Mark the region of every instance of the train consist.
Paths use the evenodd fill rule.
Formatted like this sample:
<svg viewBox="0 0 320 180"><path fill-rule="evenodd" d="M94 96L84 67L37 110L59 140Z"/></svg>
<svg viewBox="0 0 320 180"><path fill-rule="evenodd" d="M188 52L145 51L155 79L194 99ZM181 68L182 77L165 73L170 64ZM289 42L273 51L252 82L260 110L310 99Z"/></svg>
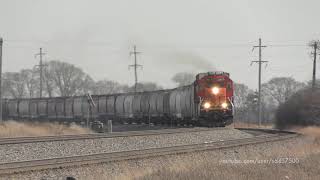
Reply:
<svg viewBox="0 0 320 180"><path fill-rule="evenodd" d="M174 124L192 124L202 126L224 126L232 123L233 115L233 82L229 77L229 73L223 72L209 72L197 74L195 82L189 85L173 89L145 92L102 95L64 97L44 98L18 99L9 99L4 102L3 107L3 115L6 119L44 121L53 121L84 124L88 122L101 124L101 126L111 119L113 123L133 123Z"/></svg>

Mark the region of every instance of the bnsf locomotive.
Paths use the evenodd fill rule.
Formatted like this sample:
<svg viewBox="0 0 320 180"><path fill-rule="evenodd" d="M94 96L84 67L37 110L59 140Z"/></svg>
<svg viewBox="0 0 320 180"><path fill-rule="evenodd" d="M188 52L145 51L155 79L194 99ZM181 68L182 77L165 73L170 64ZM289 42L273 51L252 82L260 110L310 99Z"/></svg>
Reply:
<svg viewBox="0 0 320 180"><path fill-rule="evenodd" d="M45 98L17 99L7 99L3 105L4 116L6 119L44 121L73 122L83 124L89 120L91 122L98 122L102 125L108 120L112 120L113 123L133 123L174 124L192 124L202 126L224 126L232 123L233 115L233 82L229 77L229 73L221 72L210 72L206 73L201 73L196 76L196 80L190 85L167 90L163 90L147 92L129 93L105 95L80 96Z"/></svg>

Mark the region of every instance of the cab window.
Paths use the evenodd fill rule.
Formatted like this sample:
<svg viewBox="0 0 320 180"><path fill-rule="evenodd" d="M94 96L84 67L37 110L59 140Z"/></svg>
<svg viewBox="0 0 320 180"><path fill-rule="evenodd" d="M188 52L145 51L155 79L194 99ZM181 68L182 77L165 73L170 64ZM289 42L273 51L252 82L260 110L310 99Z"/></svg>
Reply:
<svg viewBox="0 0 320 180"><path fill-rule="evenodd" d="M228 82L227 84L227 88L229 91L232 87L231 82Z"/></svg>

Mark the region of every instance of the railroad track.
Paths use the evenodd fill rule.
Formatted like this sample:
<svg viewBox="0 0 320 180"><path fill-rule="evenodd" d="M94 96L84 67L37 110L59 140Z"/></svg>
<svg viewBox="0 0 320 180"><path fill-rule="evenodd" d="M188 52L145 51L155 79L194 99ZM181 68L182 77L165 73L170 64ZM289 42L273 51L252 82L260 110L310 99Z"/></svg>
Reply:
<svg viewBox="0 0 320 180"><path fill-rule="evenodd" d="M266 134L253 137L249 138L235 139L223 141L208 142L197 144L177 146L158 148L139 150L105 153L95 154L80 156L74 156L68 157L47 159L35 160L16 162L4 163L0 164L0 174L8 174L21 172L25 171L36 170L51 169L74 166L111 162L146 158L160 156L202 151L219 149L256 144L284 140L297 137L300 135L295 133L289 132L282 132L278 131L278 133Z"/></svg>
<svg viewBox="0 0 320 180"><path fill-rule="evenodd" d="M22 137L8 138L0 138L0 145L12 144L31 143L41 142L60 141L81 140L89 139L110 138L120 137L137 136L147 136L152 135L171 134L182 133L195 132L208 131L226 129L224 128L180 128L178 129L167 129L153 130L137 131L117 132L111 133L97 134L99 133L93 134L89 134L69 135L47 136Z"/></svg>

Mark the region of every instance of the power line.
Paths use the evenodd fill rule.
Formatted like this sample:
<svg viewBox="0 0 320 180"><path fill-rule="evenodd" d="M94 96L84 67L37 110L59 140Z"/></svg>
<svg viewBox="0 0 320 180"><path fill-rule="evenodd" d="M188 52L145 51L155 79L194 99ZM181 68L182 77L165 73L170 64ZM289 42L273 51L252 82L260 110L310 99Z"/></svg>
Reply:
<svg viewBox="0 0 320 180"><path fill-rule="evenodd" d="M155 43L151 44L151 45L148 43L140 44L144 47L149 48L171 48L167 46L170 45L174 45L174 47L179 47L200 48L232 48L251 47L254 42L253 42L247 41L249 42L231 43L200 43L194 44L190 46L186 44L180 45L182 44L170 42L166 43ZM17 43L38 43L45 44L54 43L52 44L59 43L83 43L83 41L71 40L72 41L62 40L38 40L18 39L8 39L10 40L6 40L6 42ZM298 42L293 42L289 40L288 41L278 42L267 43L268 47L297 47L306 46L306 44ZM121 45L121 43L117 43L109 41L85 41L85 43L89 46L108 46Z"/></svg>
<svg viewBox="0 0 320 180"><path fill-rule="evenodd" d="M304 44L268 44L268 47L306 47L306 45Z"/></svg>
<svg viewBox="0 0 320 180"><path fill-rule="evenodd" d="M142 68L143 66L139 64L137 64L137 54L139 54L142 52L138 52L136 51L136 47L134 44L134 48L133 52L130 52L130 56L132 54L134 54L134 63L133 65L129 65L129 70L132 66L134 69L135 79L134 92L137 92L137 86L138 80L137 69L138 67Z"/></svg>
<svg viewBox="0 0 320 180"><path fill-rule="evenodd" d="M320 42L318 41L314 41L309 44L313 49L313 65L312 80L312 89L314 90L316 86L316 65L317 55L317 51L319 48L319 44Z"/></svg>
<svg viewBox="0 0 320 180"><path fill-rule="evenodd" d="M267 63L269 61L262 61L262 48L266 47L268 46L263 46L261 40L261 38L259 38L259 45L257 46L253 46L253 49L252 50L256 49L254 48L259 48L259 60L257 61L251 61L251 65L253 63L258 63L259 67L258 84L258 114L259 126L261 126L262 113L261 102L261 66L263 63Z"/></svg>
<svg viewBox="0 0 320 180"><path fill-rule="evenodd" d="M42 48L40 48L40 52L37 54L35 54L35 57L39 56L40 58L40 60L39 65L35 65L38 66L40 69L40 90L39 97L42 98L42 94L43 86L42 84L43 80L43 67L47 65L45 65L43 64L42 59L43 55L44 55L46 54L42 52Z"/></svg>
<svg viewBox="0 0 320 180"><path fill-rule="evenodd" d="M0 36L0 122L1 124L3 120L2 119L2 50L3 40Z"/></svg>

